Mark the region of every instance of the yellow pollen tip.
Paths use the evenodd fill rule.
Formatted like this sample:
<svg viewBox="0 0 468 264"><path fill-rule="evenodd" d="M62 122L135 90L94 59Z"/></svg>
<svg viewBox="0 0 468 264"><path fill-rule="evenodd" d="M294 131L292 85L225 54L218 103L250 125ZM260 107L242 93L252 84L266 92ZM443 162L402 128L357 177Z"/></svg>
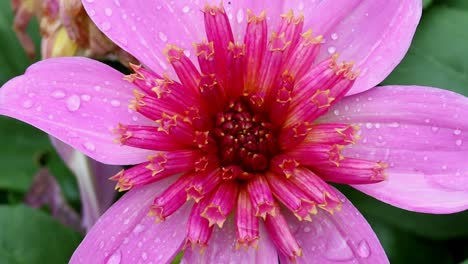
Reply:
<svg viewBox="0 0 468 264"><path fill-rule="evenodd" d="M207 40L203 40L201 43L193 43L194 50L197 57L202 57L202 55L206 59L212 58L215 53L214 48L214 44L211 40L211 42L207 42Z"/></svg>
<svg viewBox="0 0 468 264"><path fill-rule="evenodd" d="M141 68L142 67L140 63L140 65L134 64L131 62L129 62L129 66L134 72L138 73L138 72Z"/></svg>
<svg viewBox="0 0 468 264"><path fill-rule="evenodd" d="M179 60L184 56L185 56L182 48L180 48L173 44L167 44L166 47L167 48L163 50L163 52L166 56L169 62L171 63L175 61Z"/></svg>
<svg viewBox="0 0 468 264"><path fill-rule="evenodd" d="M207 13L214 16L219 12L219 13L224 14L225 12L223 7L223 3L221 2L219 6L215 5L210 5L209 3L205 3L205 5L202 11L202 12Z"/></svg>
<svg viewBox="0 0 468 264"><path fill-rule="evenodd" d="M251 9L247 9L247 23L259 23L265 20L266 18L266 12L265 10L261 11L260 15L258 16L255 15Z"/></svg>

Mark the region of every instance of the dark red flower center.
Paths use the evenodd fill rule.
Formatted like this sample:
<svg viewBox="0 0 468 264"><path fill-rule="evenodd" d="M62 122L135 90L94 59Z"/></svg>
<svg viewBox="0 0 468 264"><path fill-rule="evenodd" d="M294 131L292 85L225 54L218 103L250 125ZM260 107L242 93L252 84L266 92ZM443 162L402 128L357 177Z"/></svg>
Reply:
<svg viewBox="0 0 468 264"><path fill-rule="evenodd" d="M270 159L277 151L276 137L273 132L273 126L266 116L260 112L256 111L250 106L248 97L242 97L239 99L230 101L224 111L220 112L215 115L215 122L214 137L217 142L219 159L223 166L229 166L233 165L241 167L246 172L260 172L265 171L268 167Z"/></svg>

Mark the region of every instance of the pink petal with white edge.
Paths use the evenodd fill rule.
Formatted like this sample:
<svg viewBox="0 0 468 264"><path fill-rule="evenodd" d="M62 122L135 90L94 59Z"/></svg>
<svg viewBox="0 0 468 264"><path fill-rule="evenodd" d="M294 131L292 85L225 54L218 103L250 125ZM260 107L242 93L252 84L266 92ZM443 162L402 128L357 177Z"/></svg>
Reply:
<svg viewBox="0 0 468 264"><path fill-rule="evenodd" d="M192 249L188 247L184 253L184 257L181 263L185 264L194 263L217 263L221 264L234 263L255 263L262 264L277 263L278 255L275 247L270 240L262 224L260 227L260 238L258 242L258 248L249 247L247 250L242 247L236 250L237 237L233 219L229 218L222 229L216 228L208 244L208 246L201 254L199 248Z"/></svg>
<svg viewBox="0 0 468 264"><path fill-rule="evenodd" d="M360 133L361 139L355 144L344 149L344 156L384 162L390 167L384 171L388 174L387 179L380 183L368 185L354 185L354 187L378 199L398 207L414 211L434 213L451 213L468 209L468 150L468 98L452 92L435 88L412 86L387 86L373 89L364 93L349 97L336 104L327 115L321 118L319 122L337 122L357 124L361 127Z"/></svg>
<svg viewBox="0 0 468 264"><path fill-rule="evenodd" d="M6 83L0 90L0 114L12 117L28 123L48 133L94 159L107 164L134 164L146 160L151 151L143 150L131 147L121 146L113 141L117 136L112 131L118 123L129 124L147 124L151 122L128 109L127 105L133 97L132 93L134 86L123 79L123 74L102 63L84 58L75 57L71 58L58 58L41 61L29 67L24 75L15 78Z"/></svg>
<svg viewBox="0 0 468 264"><path fill-rule="evenodd" d="M357 62L355 68L362 70L360 76L348 94L354 94L371 88L383 81L402 59L406 53L408 49L421 16L422 9L421 0L402 0L398 1L376 0L323 0L311 5L304 4L305 28L312 28L315 34L320 34L324 36L324 41L319 58L323 58L339 52L341 60Z"/></svg>
<svg viewBox="0 0 468 264"><path fill-rule="evenodd" d="M303 263L312 264L342 263L347 264L356 263L383 264L389 262L379 241L369 224L354 206L340 193L336 190L340 199L343 202L341 211L336 211L332 214L320 209L318 214L314 216L312 222L303 221L299 222L291 213L286 216L292 232L302 248L303 256L297 257L295 263L299 264ZM281 255L281 263L294 263L287 258Z"/></svg>
<svg viewBox="0 0 468 264"><path fill-rule="evenodd" d="M171 178L130 191L126 194L105 213L87 235L73 255L70 261L71 264L86 263L146 263L150 261L157 263L167 263L172 260L182 246L185 238L185 229L183 225L187 222L189 211L189 204L183 207L171 216L167 218L165 222L158 224L154 223L154 218L147 215L151 204L154 198L166 188L175 178Z"/></svg>

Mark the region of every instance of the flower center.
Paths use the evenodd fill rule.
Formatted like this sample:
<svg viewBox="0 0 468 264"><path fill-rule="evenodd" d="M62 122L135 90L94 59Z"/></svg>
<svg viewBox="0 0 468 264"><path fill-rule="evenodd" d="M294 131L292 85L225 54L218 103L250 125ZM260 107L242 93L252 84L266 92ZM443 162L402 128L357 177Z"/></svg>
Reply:
<svg viewBox="0 0 468 264"><path fill-rule="evenodd" d="M237 165L247 172L260 172L265 171L268 167L270 159L277 151L277 147L275 137L272 129L273 125L264 114L254 111L248 103L249 97L242 97L236 100L232 99L228 104L224 111L220 112L215 115L215 122L214 137L218 145L218 153L220 161L223 166Z"/></svg>

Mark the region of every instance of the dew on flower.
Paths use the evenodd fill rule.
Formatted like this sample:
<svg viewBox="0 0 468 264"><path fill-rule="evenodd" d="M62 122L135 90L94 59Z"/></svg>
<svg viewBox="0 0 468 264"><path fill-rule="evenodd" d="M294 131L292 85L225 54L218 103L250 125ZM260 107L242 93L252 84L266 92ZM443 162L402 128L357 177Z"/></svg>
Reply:
<svg viewBox="0 0 468 264"><path fill-rule="evenodd" d="M66 99L66 105L68 110L72 112L76 111L80 108L81 102L81 100L79 96L77 95L72 95Z"/></svg>
<svg viewBox="0 0 468 264"><path fill-rule="evenodd" d="M289 261L309 261L316 254L325 261L373 262L373 258L385 260L385 254L367 223L346 198L329 183L348 184L366 193L397 188L388 178L406 176L408 163L428 166L436 156L424 150L411 157L406 151L403 138L417 151L431 144L430 138L451 136L445 145L435 145L443 152L462 149L464 126L442 121L440 116L410 113L421 104L412 88L393 87L345 98L350 92L360 92L375 85L386 72L373 73L373 68L394 66L399 57L382 53L394 37L393 29L383 34L390 41L376 42L373 29L365 37L357 35L365 30L353 21L362 19L368 9L360 10L316 29L309 28L308 10L314 3L297 3L305 13L295 14L292 9L275 12L239 7L237 2L216 5L194 2L161 1L161 5L152 3L146 12L139 12L130 1L122 7L119 1L92 3L88 0L83 3L101 30L134 54L143 64L130 64L131 73L125 76L104 64L85 59L79 61L86 71L62 58L49 61L65 64L69 81L53 85L55 92L46 94L48 99L57 103L57 110L45 113L55 122L47 121L45 130L90 156L115 164L129 165L111 177L118 191L128 191L108 212L84 240L70 263L81 261L82 255L93 256L85 260L112 263L144 261L170 262L177 250L184 250L187 257L209 258L214 250L222 251L215 257L230 258L224 248L232 246L240 256L245 252L262 252L267 243L275 256ZM434 188L420 167L415 167L416 180ZM444 160L434 166L447 172L459 169ZM401 197L393 193L381 199L391 203L399 203ZM31 69L19 80L29 85L35 72ZM361 51L368 44L354 41L370 38L372 51ZM404 186L405 195L418 198L407 189L415 189L411 182ZM161 17L158 23L146 17L146 13ZM62 132L63 128L69 128L76 136ZM440 104L446 108L454 107L445 101ZM98 252L84 252L97 246ZM428 208L423 199L418 206ZM408 48L393 46L391 51ZM407 100L401 108L401 96ZM36 67L49 67L47 62ZM74 91L78 87L89 90ZM197 26L195 32L190 22Z"/></svg>

